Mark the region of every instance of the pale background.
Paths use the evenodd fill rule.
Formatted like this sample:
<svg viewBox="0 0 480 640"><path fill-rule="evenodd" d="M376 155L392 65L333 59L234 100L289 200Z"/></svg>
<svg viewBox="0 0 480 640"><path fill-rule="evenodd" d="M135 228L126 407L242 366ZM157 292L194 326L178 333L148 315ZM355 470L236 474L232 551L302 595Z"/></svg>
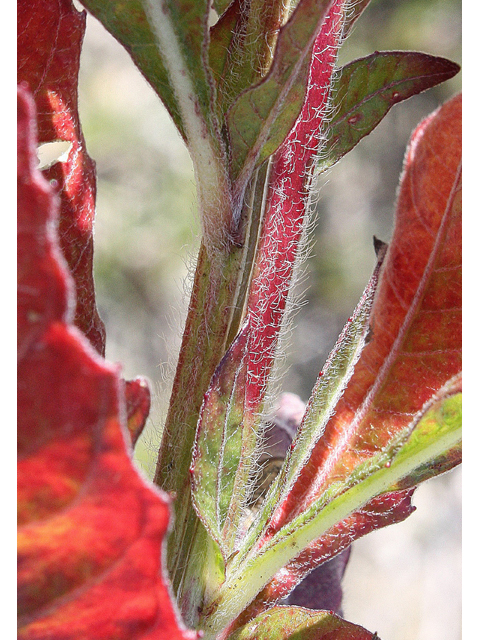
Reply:
<svg viewBox="0 0 480 640"><path fill-rule="evenodd" d="M82 60L80 84L80 112L88 151L97 163L98 179L95 274L99 309L107 328L107 359L123 363L125 377L148 375L155 389L155 405L146 432L137 450L137 459L147 473L151 473L184 319L191 268L199 241L195 205L195 189L189 156L161 104L121 47L89 16ZM320 182L314 242L302 286L305 304L298 311L286 356L288 368L280 388L298 393L305 401L330 348L358 299L374 264L373 234L387 241L391 235L396 187L409 134L420 120L461 87L458 78L394 108L373 134L366 139ZM461 530L461 475L458 469L421 487L413 498L418 510L405 522L366 536L355 544L344 582L344 616L378 634L382 640L458 640L461 636L460 548ZM460 61L460 0L373 0L340 54L342 62L383 49L416 49Z"/></svg>

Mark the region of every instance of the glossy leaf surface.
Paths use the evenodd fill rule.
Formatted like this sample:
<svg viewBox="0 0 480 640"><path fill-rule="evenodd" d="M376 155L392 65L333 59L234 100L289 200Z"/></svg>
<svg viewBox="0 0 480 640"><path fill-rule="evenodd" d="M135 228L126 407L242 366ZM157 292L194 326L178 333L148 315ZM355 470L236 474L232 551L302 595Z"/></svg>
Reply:
<svg viewBox="0 0 480 640"><path fill-rule="evenodd" d="M73 324L74 285L60 251L56 225L60 201L36 167L35 110L31 95L23 88L19 89L18 188L19 223L18 234L18 356L18 502L19 520L18 541L19 639L111 639L156 638L193 640L197 635L184 629L178 619L163 570L162 544L169 522L169 502L165 495L147 485L133 467L126 445L125 399L118 369L106 363Z"/></svg>
<svg viewBox="0 0 480 640"><path fill-rule="evenodd" d="M259 616L253 621L229 636L228 640L375 640L376 635L359 626L346 621L329 612L312 610L298 607L286 607L278 606L271 609L266 613Z"/></svg>
<svg viewBox="0 0 480 640"><path fill-rule="evenodd" d="M460 70L458 65L446 59L415 52L376 52L366 57L354 61L339 69L335 76L332 88L332 111L334 115L323 131L327 141L322 148L319 169L323 170L332 165L352 149L357 143L377 126L393 105L453 77Z"/></svg>
<svg viewBox="0 0 480 640"><path fill-rule="evenodd" d="M18 82L27 84L33 94L38 113L38 139L40 144L61 140L71 142L71 148L65 162L57 162L43 172L59 195L61 203L59 226L61 247L75 281L76 295L75 323L101 355L105 353L105 328L96 310L93 274L93 229L95 210L96 180L94 163L88 155L78 118L77 97L77 82L81 48L85 27L85 14L78 13L69 0L46 2L42 0L21 0L18 4Z"/></svg>

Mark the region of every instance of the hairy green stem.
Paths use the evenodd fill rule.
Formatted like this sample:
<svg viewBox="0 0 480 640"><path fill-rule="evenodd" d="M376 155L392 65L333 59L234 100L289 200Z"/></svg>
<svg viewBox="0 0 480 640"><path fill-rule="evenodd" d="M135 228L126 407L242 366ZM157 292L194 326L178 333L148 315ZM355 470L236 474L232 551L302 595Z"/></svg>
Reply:
<svg viewBox="0 0 480 640"><path fill-rule="evenodd" d="M264 194L268 172L267 165L258 170L247 193L252 193L253 200L245 203L242 212L242 222L236 244L231 243L229 250L213 252L202 242L199 254L189 309L167 417L158 458L154 482L174 497L175 518L168 543L167 563L173 587L184 619L193 625L205 592L218 585L217 573L206 565L216 555L211 543L192 506L189 468L198 419L204 395L216 368L238 331L241 324L253 266L265 200Z"/></svg>

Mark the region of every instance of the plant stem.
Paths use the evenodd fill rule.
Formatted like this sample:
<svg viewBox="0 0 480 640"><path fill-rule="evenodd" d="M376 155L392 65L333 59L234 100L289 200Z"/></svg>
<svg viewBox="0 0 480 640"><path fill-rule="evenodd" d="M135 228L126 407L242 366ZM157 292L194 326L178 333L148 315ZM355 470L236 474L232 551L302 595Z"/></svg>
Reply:
<svg viewBox="0 0 480 640"><path fill-rule="evenodd" d="M169 537L167 562L173 587L185 621L194 625L205 591L209 591L217 572L208 567L217 552L211 548L213 544L198 518L192 506L189 470L198 419L204 395L216 368L238 331L242 321L253 267L265 201L264 192L268 178L268 168L265 164L255 174L246 193L251 195L243 205L239 231L234 243L223 251L211 249L203 241L200 249L188 314L167 417L158 458L154 482L174 497L175 520Z"/></svg>

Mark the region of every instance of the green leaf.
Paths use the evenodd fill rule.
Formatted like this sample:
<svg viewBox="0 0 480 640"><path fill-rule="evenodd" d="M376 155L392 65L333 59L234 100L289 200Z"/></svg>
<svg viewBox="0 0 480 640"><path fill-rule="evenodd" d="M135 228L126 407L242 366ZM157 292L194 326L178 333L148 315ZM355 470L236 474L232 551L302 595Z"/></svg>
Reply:
<svg viewBox="0 0 480 640"><path fill-rule="evenodd" d="M287 607L277 606L260 615L228 637L228 640L369 640L375 640L376 635L329 612L323 611L316 611L299 607Z"/></svg>
<svg viewBox="0 0 480 640"><path fill-rule="evenodd" d="M446 59L415 52L376 52L366 57L354 61L339 69L333 82L331 107L333 118L324 129L325 143L322 149L318 167L321 172L334 164L377 126L393 105L449 79L458 73L459 68L457 64Z"/></svg>
<svg viewBox="0 0 480 640"><path fill-rule="evenodd" d="M240 95L229 111L227 119L231 158L231 177L238 180L238 191L241 192L253 168L274 153L289 133L301 111L307 86L312 48L330 6L332 0L301 0L290 18L280 31L272 65L268 74L260 84Z"/></svg>
<svg viewBox="0 0 480 640"><path fill-rule="evenodd" d="M449 410L444 413L449 417L440 421L436 420L432 429L431 415L425 424L419 418L413 427L421 430L413 437L411 426L405 429L388 443L383 450L360 465L347 477L330 485L320 498L301 514L283 527L280 531L266 542L257 553L253 552L246 561L232 562L226 582L222 585L218 599L209 607L210 617L209 624L214 628L221 628L225 616L231 619L237 611L242 611L249 602L249 594L254 584L258 591L279 571L309 545L326 534L340 522L377 496L390 492L399 486L402 480L415 477L419 474L426 478L426 469L431 468L439 460L456 454L461 440L461 428L457 408L450 405ZM455 379L447 384L438 396L442 398L456 388L459 380ZM233 603L233 592L238 595ZM456 418L451 418L452 412Z"/></svg>
<svg viewBox="0 0 480 640"><path fill-rule="evenodd" d="M141 0L111 0L107 3L103 0L82 0L82 4L96 17L111 34L117 40L123 45L142 74L162 100L181 134L185 139L185 132L178 103L173 90L164 61L160 55L156 42L156 38L151 29Z"/></svg>
<svg viewBox="0 0 480 640"><path fill-rule="evenodd" d="M219 544L226 562L233 550L239 527L239 523L247 497L247 490L257 438L257 416L260 399L256 394L257 388L249 384L250 372L250 325L247 321L217 368L205 396L197 429L191 468L192 480L192 497L198 515L213 538Z"/></svg>
<svg viewBox="0 0 480 640"><path fill-rule="evenodd" d="M438 399L422 418L404 447L398 455L396 461L400 462L404 458L418 454L434 439L439 440L443 438L448 438L451 432L460 432L462 425L462 394L458 392L444 399ZM461 439L457 444L450 448L446 448L437 456L420 465L410 474L397 483L392 489L404 489L415 486L424 481L451 469L460 463L462 455ZM455 380L455 386L458 386L459 381Z"/></svg>
<svg viewBox="0 0 480 640"><path fill-rule="evenodd" d="M219 117L222 121L225 113L243 91L249 89L263 78L270 68L279 30L284 22L287 5L281 1L269 2L262 0L252 0L246 4L239 0L234 0L219 20L212 28L210 34L209 63L216 82L216 98Z"/></svg>
<svg viewBox="0 0 480 640"><path fill-rule="evenodd" d="M246 325L223 358L213 377L202 407L195 443L191 468L192 480L192 496L198 515L212 536L218 543L227 556L233 545L235 532L229 525L229 517L232 507L231 502L240 500L234 492L235 481L241 457L244 420L247 365L248 325Z"/></svg>
<svg viewBox="0 0 480 640"><path fill-rule="evenodd" d="M230 4L232 0L213 0L213 6L219 17L223 14Z"/></svg>
<svg viewBox="0 0 480 640"><path fill-rule="evenodd" d="M319 542L324 559L328 557L336 543L335 533L345 526L353 539L362 534L362 519L355 518L365 506L388 494L407 499L406 512L408 516L408 495L399 490L418 480L427 478L458 463L461 432L456 406L442 412L446 420L421 423L422 416L435 404L457 393L461 361L461 232L461 96L456 96L424 120L415 130L407 153L397 208L396 227L386 257L371 313L373 335L363 350L345 390L311 454L288 493L266 525L257 543L245 554L238 554L230 562L225 583L219 588L208 606L209 629L218 630L226 621L235 619L261 590L288 564Z"/></svg>
<svg viewBox="0 0 480 640"><path fill-rule="evenodd" d="M358 19L370 2L370 0L355 0L355 2L351 2L347 12L345 16L343 36L344 38L348 35L357 19Z"/></svg>

